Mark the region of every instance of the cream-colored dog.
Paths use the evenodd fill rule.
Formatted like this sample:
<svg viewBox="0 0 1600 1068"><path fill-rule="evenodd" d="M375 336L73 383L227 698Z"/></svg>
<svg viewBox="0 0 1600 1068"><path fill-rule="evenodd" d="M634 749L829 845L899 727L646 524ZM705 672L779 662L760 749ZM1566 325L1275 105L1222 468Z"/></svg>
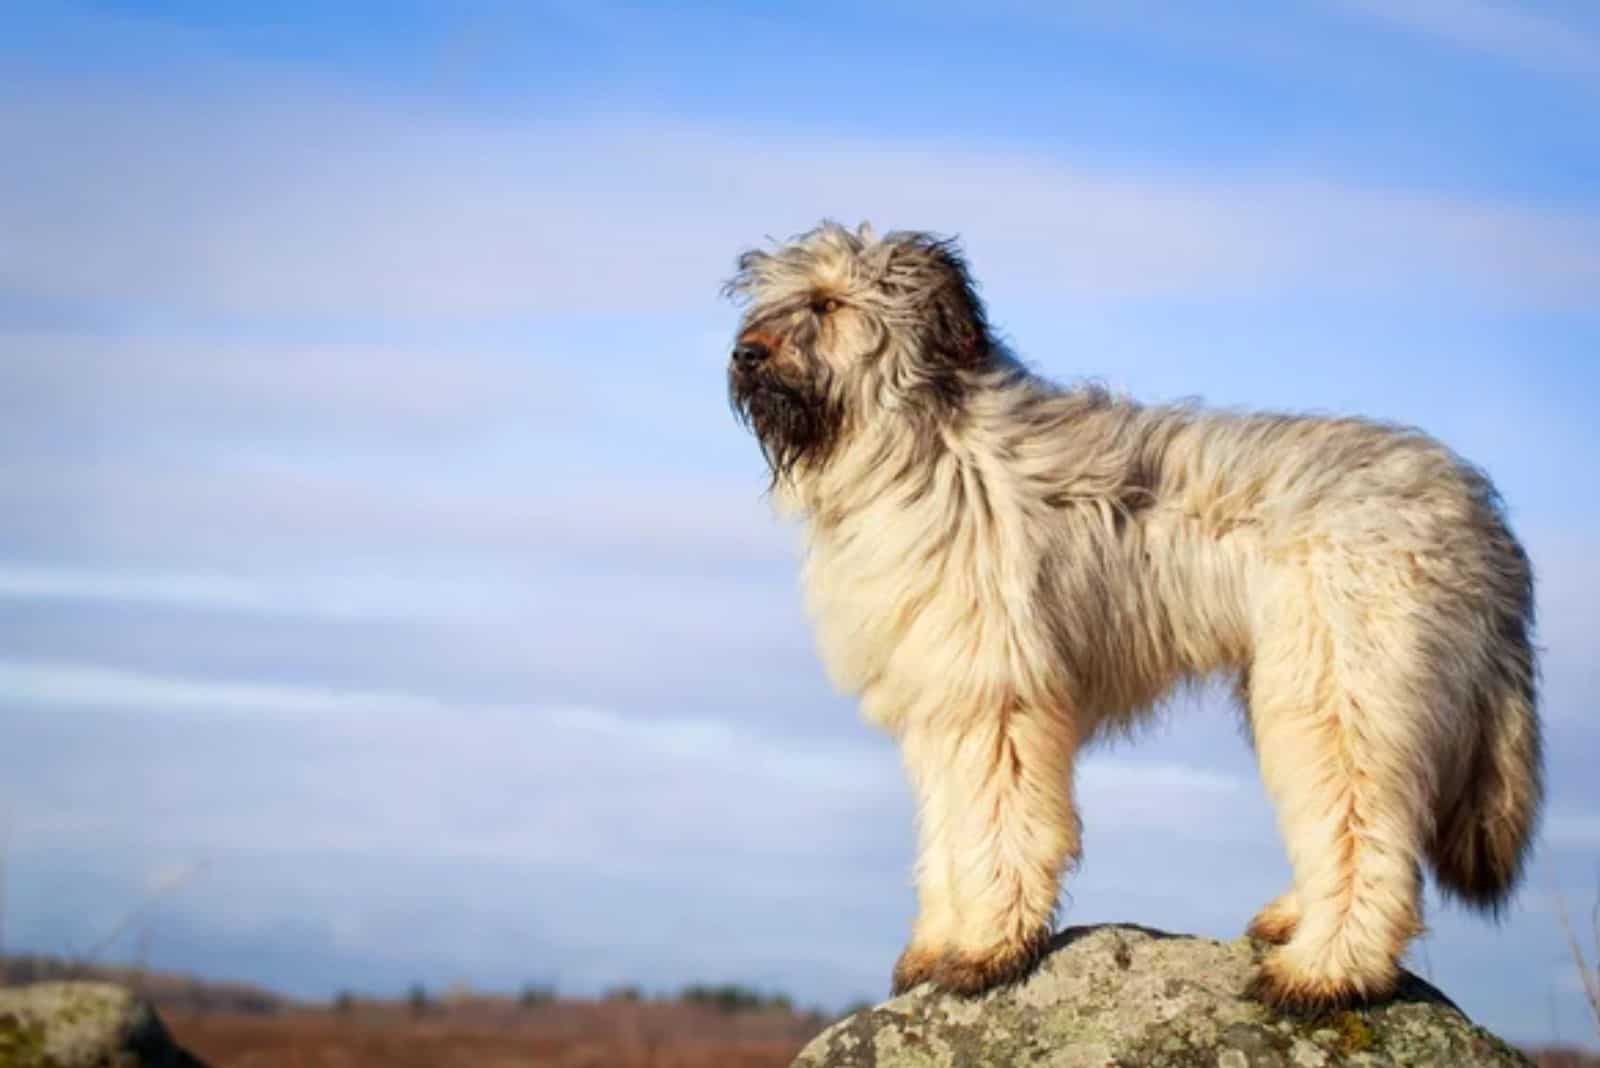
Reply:
<svg viewBox="0 0 1600 1068"><path fill-rule="evenodd" d="M1072 769L1078 752L1098 736L1128 725L1179 682L1221 672L1234 677L1295 873L1293 887L1255 916L1250 932L1272 943L1256 991L1273 1006L1315 1010L1388 995L1406 942L1420 930L1421 864L1428 862L1445 891L1479 909L1498 909L1520 877L1542 796L1529 566L1484 475L1421 433L1361 420L1214 413L1190 407L1145 407L1089 387L1061 389L1030 374L995 341L955 245L917 232L874 236L826 224L785 246L743 254L728 291L748 303L728 372L732 399L770 462L775 500L806 523L805 585L825 664L840 687L860 695L865 716L897 736L920 803L919 917L893 977L897 991L927 980L947 990L973 994L1024 975L1046 946L1062 873L1080 854Z"/></svg>

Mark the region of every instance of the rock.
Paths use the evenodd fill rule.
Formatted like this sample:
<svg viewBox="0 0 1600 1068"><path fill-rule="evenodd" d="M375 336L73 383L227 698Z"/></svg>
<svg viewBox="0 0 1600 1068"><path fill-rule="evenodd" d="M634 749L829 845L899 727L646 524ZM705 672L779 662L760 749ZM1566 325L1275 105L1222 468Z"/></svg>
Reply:
<svg viewBox="0 0 1600 1068"><path fill-rule="evenodd" d="M99 982L52 982L0 989L0 1068L205 1068L204 1064L175 1043L152 1009L123 988Z"/></svg>
<svg viewBox="0 0 1600 1068"><path fill-rule="evenodd" d="M1129 926L1071 928L1056 937L1038 971L1019 984L971 1000L942 994L927 985L835 1023L802 1051L793 1068L1223 1068L1340 1068L1346 1066L1425 1068L1533 1068L1530 1060L1469 1020L1434 987L1407 973L1396 998L1382 1005L1334 1013L1312 1022L1280 1016L1244 996L1266 946L1244 939L1226 943Z"/></svg>

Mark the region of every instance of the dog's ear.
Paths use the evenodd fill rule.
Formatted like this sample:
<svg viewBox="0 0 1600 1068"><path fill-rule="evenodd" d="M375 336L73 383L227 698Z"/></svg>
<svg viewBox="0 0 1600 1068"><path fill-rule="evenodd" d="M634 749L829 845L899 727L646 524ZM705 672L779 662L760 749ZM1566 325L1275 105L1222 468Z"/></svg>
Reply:
<svg viewBox="0 0 1600 1068"><path fill-rule="evenodd" d="M953 240L938 240L925 246L933 275L927 319L930 347L956 367L975 368L983 364L990 354L991 343L984 308L960 250Z"/></svg>
<svg viewBox="0 0 1600 1068"><path fill-rule="evenodd" d="M870 221L863 220L858 226L856 235L859 241L863 244L870 244L876 241L877 237L876 233Z"/></svg>

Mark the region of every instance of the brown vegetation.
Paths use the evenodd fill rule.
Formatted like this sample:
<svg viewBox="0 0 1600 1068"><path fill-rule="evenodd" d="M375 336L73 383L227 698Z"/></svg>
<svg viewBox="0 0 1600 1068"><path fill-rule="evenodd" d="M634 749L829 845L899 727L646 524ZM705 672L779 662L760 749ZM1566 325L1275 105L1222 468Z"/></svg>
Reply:
<svg viewBox="0 0 1600 1068"><path fill-rule="evenodd" d="M304 1004L249 985L36 956L0 958L2 982L17 984L60 979L96 979L128 986L155 1005L176 1039L214 1068L378 1068L466 1068L782 1068L828 1020L819 1013L793 1011L786 997L764 995L736 985L686 987L676 998L650 998L637 988L619 987L598 1000L561 999L550 987L530 985L516 995L490 996L458 990L435 996L419 985L391 1000L372 999L345 992L326 1004Z"/></svg>
<svg viewBox="0 0 1600 1068"><path fill-rule="evenodd" d="M253 1068L257 1066L366 1068L379 1065L414 1068L683 1068L783 1068L825 1021L813 1015L773 1010L734 1012L680 1001L556 1000L526 1006L519 998L454 998L416 1013L412 1000L389 1002L345 1001L340 1008L289 1008L269 1016L168 1010L164 1015L176 1039L215 1068Z"/></svg>
<svg viewBox="0 0 1600 1068"><path fill-rule="evenodd" d="M1600 1068L1600 1056L1571 1049L1530 1050L1530 1055L1535 1061L1537 1068Z"/></svg>

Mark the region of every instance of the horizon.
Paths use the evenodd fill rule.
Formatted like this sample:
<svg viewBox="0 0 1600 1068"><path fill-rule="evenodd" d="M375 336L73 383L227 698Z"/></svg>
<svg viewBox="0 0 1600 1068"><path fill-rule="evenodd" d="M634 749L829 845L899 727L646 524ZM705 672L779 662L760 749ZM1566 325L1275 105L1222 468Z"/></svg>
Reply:
<svg viewBox="0 0 1600 1068"><path fill-rule="evenodd" d="M727 981L829 1007L882 998L911 919L912 808L893 745L826 684L800 600L793 530L769 515L760 451L728 411L722 369L738 315L718 294L741 250L829 219L959 235L999 336L1032 368L1056 381L1100 380L1143 401L1354 414L1421 427L1491 475L1536 569L1549 804L1527 882L1498 925L1427 896L1428 933L1405 959L1483 1025L1518 1043L1599 1045L1555 910L1581 917L1600 897L1600 728L1585 714L1600 693L1592 620L1600 592L1600 498L1583 490L1600 452L1590 408L1600 374L1600 10L1580 4L1335 0L1201 17L1180 4L812 6L402 3L216 8L176 1L54 4L0 15L0 135L14 149L0 176L0 432L0 743L0 952L72 953L108 936L147 897L149 965L329 1000L338 991L554 986L564 995ZM1249 750L1219 688L1179 695L1137 742L1100 748L1080 766L1085 861L1064 883L1058 926L1123 921L1229 939L1288 882L1288 865Z"/></svg>

